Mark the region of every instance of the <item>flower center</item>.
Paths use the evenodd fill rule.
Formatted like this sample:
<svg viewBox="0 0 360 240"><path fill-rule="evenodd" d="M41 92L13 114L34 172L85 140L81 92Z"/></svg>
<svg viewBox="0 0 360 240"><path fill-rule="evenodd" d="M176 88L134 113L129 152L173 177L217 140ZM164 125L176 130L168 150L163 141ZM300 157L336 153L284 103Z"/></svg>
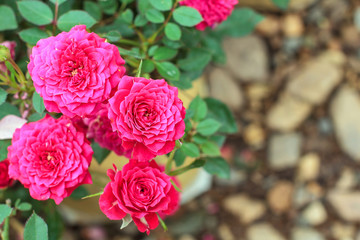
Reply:
<svg viewBox="0 0 360 240"><path fill-rule="evenodd" d="M74 75L78 74L78 70L76 69L74 69L71 73L72 76L76 76Z"/></svg>

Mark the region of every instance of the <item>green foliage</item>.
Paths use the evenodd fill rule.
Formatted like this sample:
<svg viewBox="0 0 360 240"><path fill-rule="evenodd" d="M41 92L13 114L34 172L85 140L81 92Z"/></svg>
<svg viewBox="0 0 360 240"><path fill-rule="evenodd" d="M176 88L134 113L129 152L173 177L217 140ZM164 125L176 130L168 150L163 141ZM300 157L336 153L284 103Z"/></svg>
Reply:
<svg viewBox="0 0 360 240"><path fill-rule="evenodd" d="M9 7L4 5L0 5L0 31L16 29L18 26L15 15L14 11Z"/></svg>
<svg viewBox="0 0 360 240"><path fill-rule="evenodd" d="M83 24L87 26L87 28L91 28L96 22L96 20L87 13L87 12L79 10L72 10L62 15L58 20L57 25L60 30L65 31L69 31L72 27L76 25Z"/></svg>
<svg viewBox="0 0 360 240"><path fill-rule="evenodd" d="M92 17L97 21L99 21L101 19L102 15L102 10L99 5L95 2L89 1L85 1L84 4L84 10Z"/></svg>
<svg viewBox="0 0 360 240"><path fill-rule="evenodd" d="M37 113L42 114L43 113L45 109L44 102L41 96L36 92L34 92L33 95L32 99L33 103L33 106Z"/></svg>
<svg viewBox="0 0 360 240"><path fill-rule="evenodd" d="M16 209L22 211L28 211L32 209L32 205L30 203L26 202L21 202L23 203L19 203L18 205L15 205Z"/></svg>
<svg viewBox="0 0 360 240"><path fill-rule="evenodd" d="M44 240L48 240L48 229L47 225L44 220L40 217L34 212L28 220L27 220L24 231L24 240L40 240L38 239Z"/></svg>
<svg viewBox="0 0 360 240"><path fill-rule="evenodd" d="M202 153L203 153L208 156L220 156L221 153L220 152L219 146L215 143L210 141L208 141L204 143L200 146Z"/></svg>
<svg viewBox="0 0 360 240"><path fill-rule="evenodd" d="M200 156L200 152L198 147L193 143L189 143L185 142L186 143L183 143L180 149L181 149L181 150L186 156L193 157L195 158Z"/></svg>
<svg viewBox="0 0 360 240"><path fill-rule="evenodd" d="M158 10L154 9L148 9L150 10L146 11L145 16L147 20L153 23L160 23L164 22L165 18L163 14Z"/></svg>
<svg viewBox="0 0 360 240"><path fill-rule="evenodd" d="M83 198L88 195L89 195L89 193L87 189L83 186L80 186L76 188L70 196L70 197L74 199L79 200Z"/></svg>
<svg viewBox="0 0 360 240"><path fill-rule="evenodd" d="M2 161L6 159L8 154L7 148L11 145L11 140L0 140L0 161Z"/></svg>
<svg viewBox="0 0 360 240"><path fill-rule="evenodd" d="M54 16L49 6L42 2L38 1L18 1L17 4L21 15L28 21L36 25L45 25L50 24L53 20Z"/></svg>
<svg viewBox="0 0 360 240"><path fill-rule="evenodd" d="M227 178L227 180L230 176L230 168L227 162L221 157L216 157L212 158L206 158L206 162L204 166L203 167L208 173L213 174L221 178Z"/></svg>
<svg viewBox="0 0 360 240"><path fill-rule="evenodd" d="M238 132L237 131L237 126L234 117L229 109L225 104L220 101L213 98L206 98L205 101L208 108L208 113L207 117L210 118L217 120L221 125L219 132L229 134Z"/></svg>
<svg viewBox="0 0 360 240"><path fill-rule="evenodd" d="M172 0L151 0L149 1L151 5L155 8L160 11L167 11L171 9L172 5Z"/></svg>
<svg viewBox="0 0 360 240"><path fill-rule="evenodd" d="M13 209L7 205L5 204L0 204L0 224L8 217L9 217L12 212Z"/></svg>
<svg viewBox="0 0 360 240"><path fill-rule="evenodd" d="M155 62L155 64L156 68L160 75L164 77L166 79L172 81L178 81L180 76L180 72L179 70L173 63L169 62Z"/></svg>
<svg viewBox="0 0 360 240"><path fill-rule="evenodd" d="M6 102L0 105L0 119L1 119L7 115L13 115L20 116L20 113L17 107L7 102Z"/></svg>
<svg viewBox="0 0 360 240"><path fill-rule="evenodd" d="M30 28L20 31L19 34L20 38L25 42L31 45L36 45L37 42L41 39L43 39L49 37L49 35L45 32L44 31L39 29L40 28Z"/></svg>
<svg viewBox="0 0 360 240"><path fill-rule="evenodd" d="M182 26L188 27L192 27L196 25L202 21L203 19L200 13L195 9L190 7L182 6L174 10L173 17L176 22Z"/></svg>
<svg viewBox="0 0 360 240"><path fill-rule="evenodd" d="M0 88L0 105L4 103L6 100L8 94L4 89Z"/></svg>
<svg viewBox="0 0 360 240"><path fill-rule="evenodd" d="M50 0L50 2L53 2L51 3L56 4L56 2L59 6L60 5L67 1L68 0Z"/></svg>
<svg viewBox="0 0 360 240"><path fill-rule="evenodd" d="M153 59L157 61L164 60L169 60L173 58L177 55L178 51L177 50L166 47L160 47L156 49L153 56Z"/></svg>
<svg viewBox="0 0 360 240"><path fill-rule="evenodd" d="M195 121L199 121L205 118L207 111L208 108L206 102L203 100L198 96L192 100L192 101L189 106L189 108L192 112L189 117L190 117Z"/></svg>
<svg viewBox="0 0 360 240"><path fill-rule="evenodd" d="M199 123L196 128L197 132L201 133L200 134L205 136L209 136L215 133L220 127L221 125L222 124L217 121L213 119L209 118L206 119L200 122Z"/></svg>
<svg viewBox="0 0 360 240"><path fill-rule="evenodd" d="M180 28L177 24L173 23L168 23L165 28L165 34L167 37L168 38L173 41L177 41L180 40L182 33Z"/></svg>
<svg viewBox="0 0 360 240"><path fill-rule="evenodd" d="M107 149L101 147L98 143L94 142L91 145L92 148L94 152L94 157L99 164L101 164L106 158L110 153L111 152Z"/></svg>
<svg viewBox="0 0 360 240"><path fill-rule="evenodd" d="M283 10L286 10L288 7L290 0L272 0L274 4L278 7Z"/></svg>
<svg viewBox="0 0 360 240"><path fill-rule="evenodd" d="M125 22L129 24L131 24L133 20L134 16L134 14L132 10L130 9L125 10L122 14L122 17Z"/></svg>

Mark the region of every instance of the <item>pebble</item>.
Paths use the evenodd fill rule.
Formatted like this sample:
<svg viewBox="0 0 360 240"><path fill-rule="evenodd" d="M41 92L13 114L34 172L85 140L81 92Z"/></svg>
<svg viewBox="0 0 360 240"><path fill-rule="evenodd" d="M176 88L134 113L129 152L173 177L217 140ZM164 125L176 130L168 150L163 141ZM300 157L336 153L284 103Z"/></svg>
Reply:
<svg viewBox="0 0 360 240"><path fill-rule="evenodd" d="M235 237L232 232L229 226L225 224L221 224L218 229L218 233L220 237L221 240L236 240Z"/></svg>
<svg viewBox="0 0 360 240"><path fill-rule="evenodd" d="M262 82L268 79L269 73L269 62L267 50L266 46L263 40L259 37L252 35L244 37L236 38L226 38L223 43L224 48L227 58L227 66L230 71L236 78L242 82L251 82L253 81L258 82L258 81Z"/></svg>
<svg viewBox="0 0 360 240"><path fill-rule="evenodd" d="M223 205L226 210L235 215L239 218L240 222L245 223L243 224L248 224L258 219L263 216L266 210L265 204L261 201L249 198L247 195L243 194L236 194L238 195L233 195L226 198L224 201Z"/></svg>
<svg viewBox="0 0 360 240"><path fill-rule="evenodd" d="M269 163L270 167L275 170L281 170L292 167L296 166L298 160L300 155L301 148L302 142L302 138L300 134L296 133L289 133L287 134L281 134L273 135L270 140L269 147L268 155Z"/></svg>
<svg viewBox="0 0 360 240"><path fill-rule="evenodd" d="M293 228L291 240L325 240L324 236L320 233L314 229L310 228L295 228L294 230Z"/></svg>
<svg viewBox="0 0 360 240"><path fill-rule="evenodd" d="M339 215L344 219L348 221L360 221L360 191L349 192L345 191L333 190L327 195L327 199L330 203L335 209L338 214Z"/></svg>
<svg viewBox="0 0 360 240"><path fill-rule="evenodd" d="M318 0L290 0L289 9L297 11L299 11L303 10L307 8L316 2Z"/></svg>
<svg viewBox="0 0 360 240"><path fill-rule="evenodd" d="M320 169L320 157L315 153L309 153L300 158L298 169L297 172L297 178L296 176L297 181L301 181L302 182L316 179L318 177Z"/></svg>
<svg viewBox="0 0 360 240"><path fill-rule="evenodd" d="M354 225L348 224L343 224L339 222L335 222L332 226L331 228L333 237L338 240L353 240L355 235L356 229Z"/></svg>
<svg viewBox="0 0 360 240"><path fill-rule="evenodd" d="M343 169L339 178L339 179L336 184L336 188L340 190L348 190L355 187L357 184L357 178L355 172L350 168L347 167Z"/></svg>
<svg viewBox="0 0 360 240"><path fill-rule="evenodd" d="M247 231L247 239L250 240L264 240L266 237L266 240L286 240L274 227L267 223L260 223L249 227L249 229Z"/></svg>
<svg viewBox="0 0 360 240"><path fill-rule="evenodd" d="M355 160L360 162L360 150L359 146L360 140L360 98L356 90L347 86L342 86L334 98L331 103L330 110L334 125L336 136L343 151Z"/></svg>
<svg viewBox="0 0 360 240"><path fill-rule="evenodd" d="M308 117L311 112L312 108L311 104L296 98L289 94L283 94L280 98L272 107L267 114L266 121L268 127L274 130L283 131L281 132L286 132L294 130L301 125L302 122Z"/></svg>
<svg viewBox="0 0 360 240"><path fill-rule="evenodd" d="M244 182L246 182L245 181L247 177L246 173L244 171L238 170L231 168L230 171L230 177L229 179L219 178L215 178L215 181L217 185L226 187L237 186L238 186Z"/></svg>
<svg viewBox="0 0 360 240"><path fill-rule="evenodd" d="M243 134L245 142L250 145L256 147L262 146L264 144L265 136L266 138L265 132L263 128L257 124L253 124L255 123L249 125L244 129L244 133Z"/></svg>
<svg viewBox="0 0 360 240"><path fill-rule="evenodd" d="M295 38L302 36L302 35L304 31L304 26L302 18L297 14L287 14L284 18L282 22L282 30L283 32L286 37Z"/></svg>
<svg viewBox="0 0 360 240"><path fill-rule="evenodd" d="M314 226L319 225L325 222L327 218L327 213L323 205L320 201L316 201L316 202L311 203L302 213L301 217L306 223Z"/></svg>
<svg viewBox="0 0 360 240"><path fill-rule="evenodd" d="M360 6L356 8L354 15L354 23L358 31L360 32Z"/></svg>
<svg viewBox="0 0 360 240"><path fill-rule="evenodd" d="M218 99L226 104L234 110L239 110L243 106L244 102L244 98L243 93L241 89L234 80L229 74L226 70L219 68L214 68L210 73L209 77L210 89L210 95L215 98Z"/></svg>
<svg viewBox="0 0 360 240"><path fill-rule="evenodd" d="M279 33L281 28L280 21L278 18L272 15L268 15L270 16L265 16L264 20L259 23L256 27L256 30L260 32L261 34L266 36L268 37L273 36Z"/></svg>
<svg viewBox="0 0 360 240"><path fill-rule="evenodd" d="M287 181L280 181L272 188L269 191L267 196L267 200L271 209L272 210L276 213L280 214L285 212L289 210L291 208L292 204L292 200L293 196L294 188L292 183Z"/></svg>

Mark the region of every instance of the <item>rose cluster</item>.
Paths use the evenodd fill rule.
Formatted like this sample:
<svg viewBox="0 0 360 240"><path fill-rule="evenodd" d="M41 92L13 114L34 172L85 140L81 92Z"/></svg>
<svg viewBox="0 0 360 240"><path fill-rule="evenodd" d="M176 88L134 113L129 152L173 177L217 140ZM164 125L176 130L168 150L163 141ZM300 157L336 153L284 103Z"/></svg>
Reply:
<svg viewBox="0 0 360 240"><path fill-rule="evenodd" d="M32 197L39 200L53 199L58 205L80 185L92 183L89 168L93 153L89 140L95 141L102 147L113 151L119 155L124 155L131 159L121 171L109 169L108 174L111 181L106 186L99 202L101 210L111 219L118 220L129 214L141 232L146 232L157 227L159 223L158 216L169 215L177 209L179 202L179 194L171 183L178 182L164 173L163 169L153 160L156 156L169 153L174 149L176 141L184 135L185 127L185 109L178 95L178 89L168 85L167 81L125 76L125 62L120 55L117 47L107 42L94 33L88 33L84 25L74 26L69 32L63 32L56 36L40 40L33 49L28 67L35 89L44 100L44 105L49 112L63 113L58 120L48 115L39 121L28 123L15 131L11 145L8 149L9 169L9 177L18 180L29 190Z"/></svg>

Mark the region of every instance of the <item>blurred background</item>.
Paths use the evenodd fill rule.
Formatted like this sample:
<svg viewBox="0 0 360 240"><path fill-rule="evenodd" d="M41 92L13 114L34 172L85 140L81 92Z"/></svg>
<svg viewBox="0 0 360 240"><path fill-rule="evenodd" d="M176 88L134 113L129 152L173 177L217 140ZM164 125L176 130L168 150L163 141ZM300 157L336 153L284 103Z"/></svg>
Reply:
<svg viewBox="0 0 360 240"><path fill-rule="evenodd" d="M121 222L104 224L78 224L67 228L63 239L104 240L161 239L196 240L360 240L360 92L360 0L292 0L288 10L282 11L275 7L270 0L240 0L239 5L252 7L266 17L258 26L254 34L243 38L228 38L223 43L228 58L226 66L209 66L199 86L204 93L228 103L236 117L239 131L228 139L222 153L232 167L230 180L207 178L202 187L208 191L186 202L177 214L167 219L168 233L159 228L146 237L132 225L120 231Z"/></svg>

